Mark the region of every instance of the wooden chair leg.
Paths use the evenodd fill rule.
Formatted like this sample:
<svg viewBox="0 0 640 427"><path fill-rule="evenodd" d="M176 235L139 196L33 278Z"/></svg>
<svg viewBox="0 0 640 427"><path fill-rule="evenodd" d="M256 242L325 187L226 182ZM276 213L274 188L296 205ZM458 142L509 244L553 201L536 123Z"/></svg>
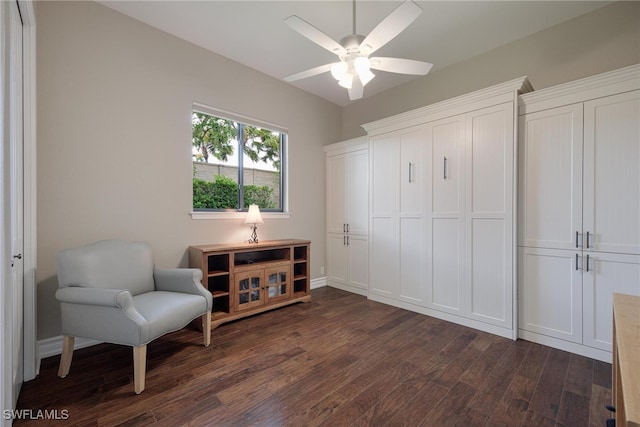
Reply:
<svg viewBox="0 0 640 427"><path fill-rule="evenodd" d="M147 345L141 345L143 346L133 347L134 371L134 386L136 394L139 394L144 390L145 386L146 362L146 355Z"/></svg>
<svg viewBox="0 0 640 427"><path fill-rule="evenodd" d="M202 317L204 340L204 344L206 348L210 345L211 335L211 312L209 311L204 315Z"/></svg>
<svg viewBox="0 0 640 427"><path fill-rule="evenodd" d="M61 358L58 372L58 376L62 378L66 377L70 370L74 348L74 344L75 338L72 336L68 336L64 335L63 338L63 345Z"/></svg>

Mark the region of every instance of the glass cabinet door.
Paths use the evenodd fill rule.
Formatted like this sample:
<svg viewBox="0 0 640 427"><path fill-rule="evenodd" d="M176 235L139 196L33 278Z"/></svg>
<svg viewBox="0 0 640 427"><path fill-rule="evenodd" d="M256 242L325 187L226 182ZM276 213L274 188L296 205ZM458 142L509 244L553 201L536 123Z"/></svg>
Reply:
<svg viewBox="0 0 640 427"><path fill-rule="evenodd" d="M291 290L290 271L290 265L285 265L287 266L273 267L265 270L266 290L265 288L267 302L272 302L281 299L286 299L290 297Z"/></svg>
<svg viewBox="0 0 640 427"><path fill-rule="evenodd" d="M235 274L236 290L236 310L241 311L264 303L263 289L264 285L264 270L258 270Z"/></svg>

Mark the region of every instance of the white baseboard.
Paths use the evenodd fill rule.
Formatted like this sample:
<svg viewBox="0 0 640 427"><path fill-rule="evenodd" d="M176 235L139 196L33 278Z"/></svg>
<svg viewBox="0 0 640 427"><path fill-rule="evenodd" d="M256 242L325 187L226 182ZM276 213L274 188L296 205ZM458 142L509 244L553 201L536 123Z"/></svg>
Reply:
<svg viewBox="0 0 640 427"><path fill-rule="evenodd" d="M57 336L38 341L38 344L40 360L49 357L59 355L62 353L63 343L63 336ZM74 341L74 348L75 350L91 346L102 343L101 341L83 338L76 338Z"/></svg>
<svg viewBox="0 0 640 427"><path fill-rule="evenodd" d="M327 286L327 281L326 277L323 277L319 278L310 280L310 285L311 289L316 289L318 288Z"/></svg>

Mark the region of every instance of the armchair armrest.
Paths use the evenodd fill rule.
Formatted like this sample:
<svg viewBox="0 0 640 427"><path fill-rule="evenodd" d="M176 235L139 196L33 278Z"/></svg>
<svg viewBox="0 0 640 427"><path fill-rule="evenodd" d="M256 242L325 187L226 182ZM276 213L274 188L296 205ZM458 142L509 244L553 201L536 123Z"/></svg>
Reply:
<svg viewBox="0 0 640 427"><path fill-rule="evenodd" d="M65 303L102 306L118 308L126 310L133 305L131 293L127 290L119 290L96 288L72 287L65 287L57 290L55 295L58 301Z"/></svg>
<svg viewBox="0 0 640 427"><path fill-rule="evenodd" d="M201 284L202 272L200 269L185 268L176 268L172 269L154 269L155 290L159 291L178 292L204 296L207 301L207 305L210 310L212 303L212 298L210 292Z"/></svg>

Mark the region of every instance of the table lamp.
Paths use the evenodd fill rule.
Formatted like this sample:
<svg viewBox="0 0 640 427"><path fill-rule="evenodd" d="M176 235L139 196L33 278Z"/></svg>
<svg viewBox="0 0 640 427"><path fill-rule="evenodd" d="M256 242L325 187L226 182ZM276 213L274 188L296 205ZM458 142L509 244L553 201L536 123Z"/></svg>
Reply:
<svg viewBox="0 0 640 427"><path fill-rule="evenodd" d="M263 222L258 205L252 203L249 207L248 214L245 220L245 224L252 224L252 232L250 240L249 238L249 243L258 243L257 232L256 233L257 228L257 224L262 224Z"/></svg>

